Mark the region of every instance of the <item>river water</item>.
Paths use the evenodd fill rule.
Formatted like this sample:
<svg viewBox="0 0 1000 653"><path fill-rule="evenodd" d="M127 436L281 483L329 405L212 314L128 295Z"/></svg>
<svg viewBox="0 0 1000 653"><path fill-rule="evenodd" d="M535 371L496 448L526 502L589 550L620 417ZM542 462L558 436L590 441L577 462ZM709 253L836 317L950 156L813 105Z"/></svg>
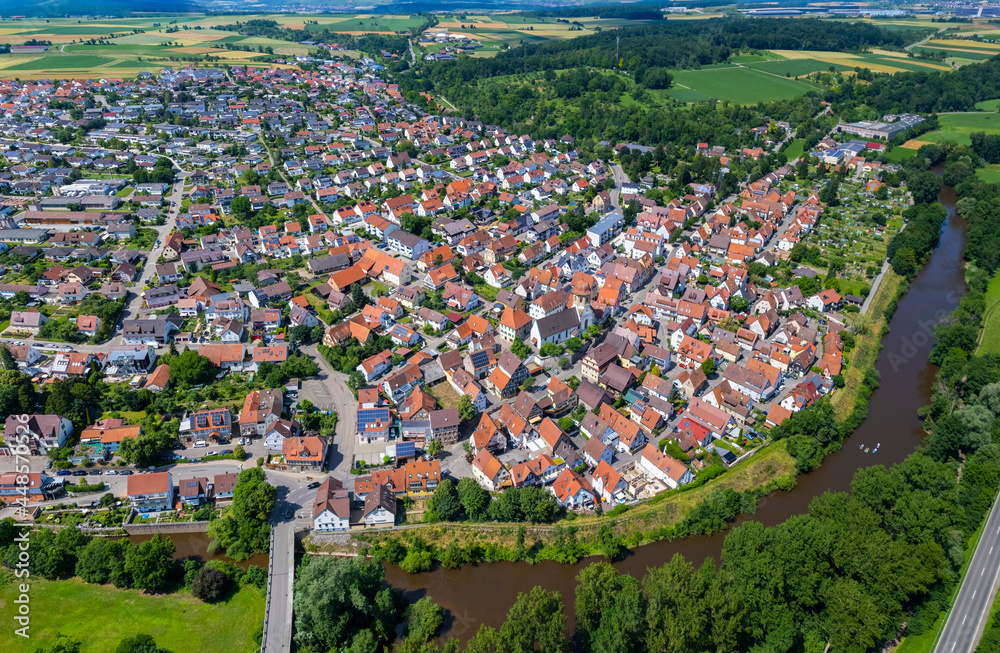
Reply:
<svg viewBox="0 0 1000 653"><path fill-rule="evenodd" d="M210 541L207 531L199 533L181 533L169 535L175 546L174 560L183 560L191 558L204 562L211 560L220 560L233 562L223 555L209 555L207 551ZM250 565L255 565L267 570L268 566L268 554L254 554L246 561L233 563L246 570ZM133 544L139 544L152 538L152 535L133 535L128 538Z"/></svg>
<svg viewBox="0 0 1000 653"><path fill-rule="evenodd" d="M766 525L774 525L806 511L812 499L827 491L846 491L857 468L879 464L887 466L903 461L921 441L923 432L916 410L928 402L937 368L926 361L935 341L932 326L956 307L965 289L962 256L966 238L966 222L955 214L956 195L951 187L944 187L938 199L949 210L939 243L922 272L913 281L893 317L876 365L881 377L880 386L870 400L868 417L845 442L841 450L827 457L817 471L797 477L796 487L791 492L777 492L760 500L754 519ZM444 635L464 639L475 633L481 623L499 627L518 594L536 586L559 591L571 615L576 575L583 567L600 558L589 558L574 566L548 561L533 565L525 563L491 563L451 570L442 568L419 574L408 574L395 565L387 565L387 584L405 592L412 601L426 595L448 610L452 618ZM725 532L709 536L689 538L672 542L663 541L639 547L615 567L640 578L648 568L660 566L678 552L697 566L710 557L719 560ZM865 453L859 446L880 446L877 454Z"/></svg>

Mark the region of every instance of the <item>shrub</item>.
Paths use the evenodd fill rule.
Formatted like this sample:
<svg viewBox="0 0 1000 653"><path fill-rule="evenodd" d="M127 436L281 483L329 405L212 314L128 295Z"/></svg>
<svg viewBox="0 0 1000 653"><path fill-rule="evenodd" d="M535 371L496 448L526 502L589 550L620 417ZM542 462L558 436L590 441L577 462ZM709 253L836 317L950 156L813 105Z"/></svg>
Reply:
<svg viewBox="0 0 1000 653"><path fill-rule="evenodd" d="M211 603L219 600L225 593L228 588L229 580L225 573L216 569L204 567L197 573L192 584L192 593L194 597L206 602Z"/></svg>

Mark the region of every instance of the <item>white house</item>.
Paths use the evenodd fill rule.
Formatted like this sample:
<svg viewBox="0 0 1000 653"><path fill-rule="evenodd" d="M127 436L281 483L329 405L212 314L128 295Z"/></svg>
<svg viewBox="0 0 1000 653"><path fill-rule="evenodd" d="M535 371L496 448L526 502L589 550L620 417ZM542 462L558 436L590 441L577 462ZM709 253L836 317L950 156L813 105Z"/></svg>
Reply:
<svg viewBox="0 0 1000 653"><path fill-rule="evenodd" d="M314 529L318 531L326 531L345 530L349 529L350 511L350 501L349 494L340 481L332 477L327 477L320 485L317 491L317 495L313 505L314 521Z"/></svg>
<svg viewBox="0 0 1000 653"><path fill-rule="evenodd" d="M694 481L694 477L690 470L681 462L659 451L651 442L642 451L639 462L640 466L645 473L666 485L673 490L681 485Z"/></svg>

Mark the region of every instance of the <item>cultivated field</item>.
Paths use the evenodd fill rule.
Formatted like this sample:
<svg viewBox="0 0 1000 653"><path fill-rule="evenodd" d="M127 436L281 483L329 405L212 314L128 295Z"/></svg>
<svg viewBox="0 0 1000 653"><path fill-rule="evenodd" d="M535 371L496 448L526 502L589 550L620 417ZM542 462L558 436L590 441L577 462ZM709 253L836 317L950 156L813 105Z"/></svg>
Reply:
<svg viewBox="0 0 1000 653"><path fill-rule="evenodd" d="M42 53L0 55L0 77L36 78L51 77L129 77L144 71L155 72L163 67L197 63L246 65L263 56L291 57L313 53L317 49L297 43L260 37L248 37L235 32L211 28L254 19L269 19L287 27L317 31L325 29L352 34L404 32L423 23L423 18L414 15L376 16L369 14L292 14L224 15L210 16L196 14L105 19L0 20L0 41L17 46L31 40L51 42L49 51ZM347 57L358 53L344 52Z"/></svg>
<svg viewBox="0 0 1000 653"><path fill-rule="evenodd" d="M921 51L931 53L945 53L947 62L962 65L987 59L1000 53L1000 43L964 38L936 38L914 48L915 51ZM1000 31L980 29L973 32L959 32L963 36L983 35L983 37L993 39L1000 38Z"/></svg>

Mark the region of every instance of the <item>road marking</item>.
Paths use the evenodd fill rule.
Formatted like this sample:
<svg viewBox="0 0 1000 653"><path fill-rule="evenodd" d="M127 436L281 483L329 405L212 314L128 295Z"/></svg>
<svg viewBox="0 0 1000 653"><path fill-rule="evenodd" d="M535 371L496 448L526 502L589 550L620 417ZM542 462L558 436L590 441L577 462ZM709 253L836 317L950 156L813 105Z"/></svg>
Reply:
<svg viewBox="0 0 1000 653"><path fill-rule="evenodd" d="M957 644L957 642L958 641L954 642L952 647L951 649L953 652Z"/></svg>
<svg viewBox="0 0 1000 653"><path fill-rule="evenodd" d="M962 626L963 624L963 627L965 623L967 618L967 613L963 618Z"/></svg>
<svg viewBox="0 0 1000 653"><path fill-rule="evenodd" d="M974 600L977 593L977 590L975 590L972 596L972 600L973 598Z"/></svg>

